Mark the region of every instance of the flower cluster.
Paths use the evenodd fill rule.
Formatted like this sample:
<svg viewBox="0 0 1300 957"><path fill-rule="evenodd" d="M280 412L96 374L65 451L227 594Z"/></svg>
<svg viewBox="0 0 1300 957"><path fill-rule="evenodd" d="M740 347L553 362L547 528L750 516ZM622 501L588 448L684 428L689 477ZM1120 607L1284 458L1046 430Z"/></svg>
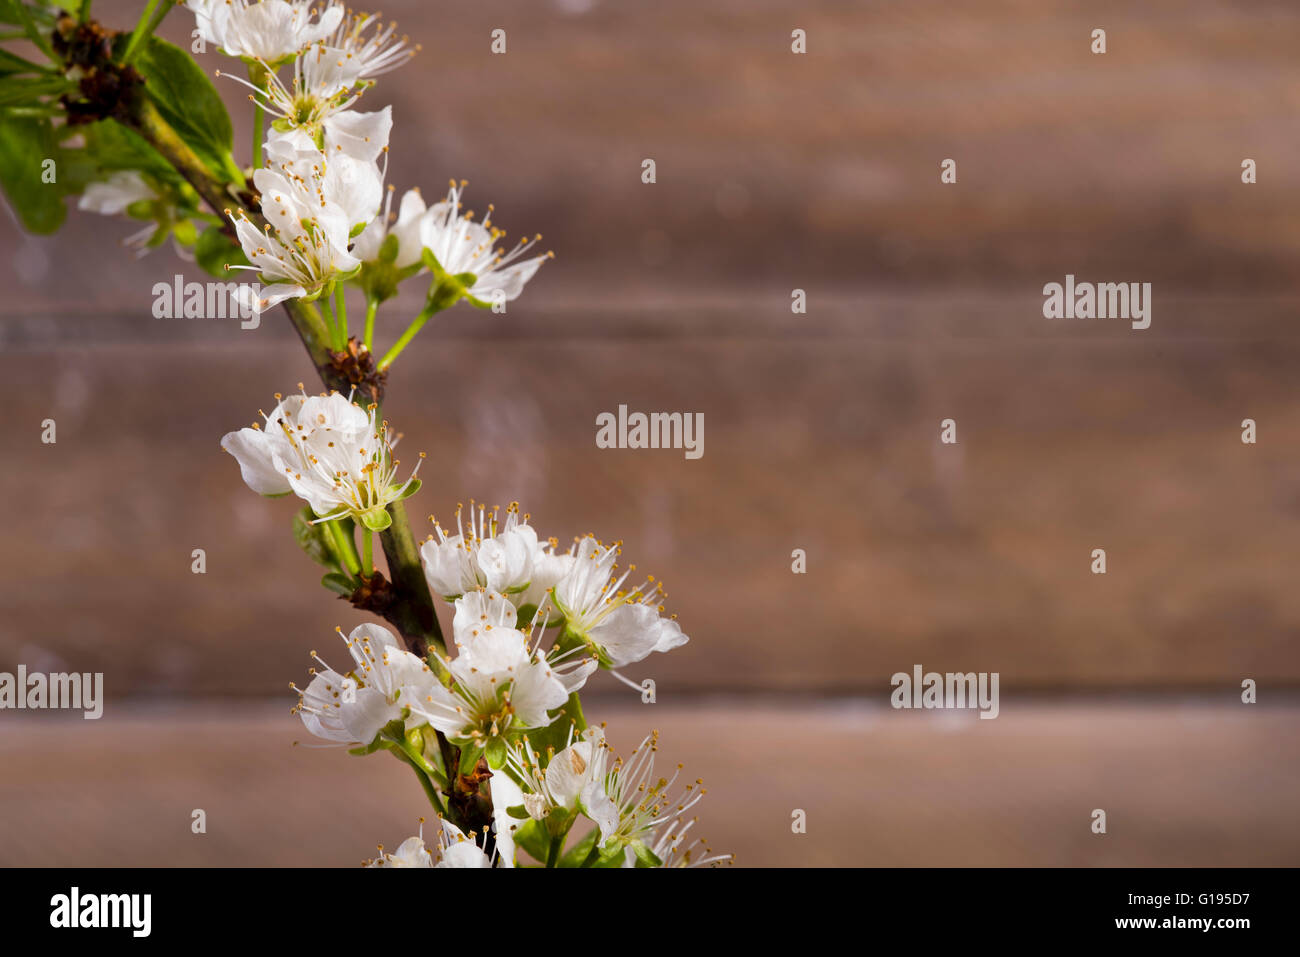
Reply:
<svg viewBox="0 0 1300 957"><path fill-rule="evenodd" d="M443 821L441 866L481 866L485 856L501 866L514 866L519 846L540 860L577 866L690 866L726 861L687 837L694 822L683 817L705 793L697 780L674 791L680 769L667 779L654 774L657 732L644 740L625 761L612 756L601 727L587 727L577 695L598 667L611 669L684 644L688 638L653 602L663 589L655 581L628 590L616 564L617 548L603 546L590 536L578 539L567 553L556 554L553 540L543 544L515 503L504 512L478 505L458 510L455 535L440 527L421 549L430 588L452 606L453 655L431 650L425 660L403 649L390 631L372 625L358 628L345 640L355 666L344 676L321 661L295 709L313 735L366 752L393 748L436 782L485 762L489 772L494 822L482 846ZM432 857L414 837L375 866L432 866ZM590 833L562 856L565 837L580 816L595 824ZM452 769L437 743L440 736L457 749L459 764Z"/></svg>
<svg viewBox="0 0 1300 957"><path fill-rule="evenodd" d="M431 517L438 537L430 536L420 550L430 591L451 602L470 589L485 587L501 593L530 625L559 628L555 647L570 652L581 649L619 677L617 669L641 661L653 652L666 652L689 641L674 618L663 617L664 586L651 575L637 585L627 585L637 566L619 570L620 542L606 545L590 535L576 539L566 552L556 553L557 539L542 542L514 502L500 521L500 510L472 503L466 516L464 506L457 506L455 535Z"/></svg>
<svg viewBox="0 0 1300 957"><path fill-rule="evenodd" d="M418 466L406 472L393 451L398 441L377 405L391 364L431 316L461 301L491 309L518 298L550 254L537 253L540 234L506 246L490 205L480 218L464 207L465 181L452 180L445 195L429 204L417 188L406 191L393 211L395 188L387 182L392 109L362 110L359 105L381 75L405 63L419 49L375 16L350 13L340 0L181 0L195 18L194 37L240 64L254 106L251 165L235 161L229 119L207 72L153 33L173 4L150 5L132 34L84 46L78 38L102 36L85 16L59 18L59 45L25 109L47 143L88 162L69 164L85 210L152 221L133 241L152 248L167 239L206 271L251 270L260 283L242 288L243 305L259 312L283 302L325 381L355 383L352 393L278 394L270 414L221 438L250 489L264 496L301 498L292 531L306 553L326 569L321 584L392 627L367 622L341 636L349 659L335 668L319 655L293 710L312 736L361 756L386 752L412 769L439 819L431 848L420 832L366 864L375 867L514 867L527 855L548 867L696 866L727 861L695 838L691 813L704 794L702 782L656 771L657 731L622 758L613 753L602 726L588 725L579 695L601 670L645 694L622 670L689 642L674 616L664 615L664 586L621 561L622 544L581 535L563 549L556 538L542 538L516 503L502 511L472 502L417 546L401 503L419 491ZM370 362L376 311L407 280L426 272L430 280L424 306L377 362ZM142 76L141 91L110 117L71 83L83 72L73 48L111 76ZM347 285L364 295L367 319L360 339L348 335ZM33 204L19 209L40 225L56 213ZM387 576L374 566L376 535L382 544ZM449 636L442 631L438 602L449 607ZM69 126L56 131L49 117L60 115Z"/></svg>
<svg viewBox="0 0 1300 957"><path fill-rule="evenodd" d="M244 211L231 213L244 254L269 291L251 304L260 311L289 298L316 299L336 282L354 279L373 303L393 296L397 283L428 267L435 277L429 296L441 309L463 297L480 307L515 299L547 256L524 256L532 247L526 238L508 252L495 248L504 233L492 225L490 213L481 224L461 208L464 183L452 183L445 199L427 207L417 189L404 194L396 226L390 232L391 197L383 199L389 136L392 125L390 108L366 113L354 108L376 77L404 63L416 51L374 16L347 13L340 4L277 0L189 0L201 35L226 53L248 62L253 101L273 119L266 147L267 166L253 171L253 181L262 197L263 228L259 230ZM281 79L281 69L292 69L292 78Z"/></svg>

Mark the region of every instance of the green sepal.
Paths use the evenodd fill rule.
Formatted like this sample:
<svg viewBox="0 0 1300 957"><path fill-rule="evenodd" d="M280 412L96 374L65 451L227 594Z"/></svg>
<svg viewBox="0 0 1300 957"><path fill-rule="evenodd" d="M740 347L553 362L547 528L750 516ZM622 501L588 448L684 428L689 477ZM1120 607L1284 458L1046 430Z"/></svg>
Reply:
<svg viewBox="0 0 1300 957"><path fill-rule="evenodd" d="M172 233L179 244L187 248L195 245L199 235L197 229L192 220L182 219L172 224Z"/></svg>
<svg viewBox="0 0 1300 957"><path fill-rule="evenodd" d="M359 514L360 524L371 531L381 532L392 525L392 517L385 508L373 508Z"/></svg>
<svg viewBox="0 0 1300 957"><path fill-rule="evenodd" d="M311 520L313 515L310 506L305 506L294 515L292 525L293 535L298 544L309 557L318 564L334 572L343 572L343 567L335 553L331 539L323 524L313 524Z"/></svg>
<svg viewBox="0 0 1300 957"><path fill-rule="evenodd" d="M600 836L599 828L593 828L576 844L563 854L558 864L560 868L579 868L590 853ZM590 867L616 867L621 866L623 856L621 844L615 843L610 849L598 852L597 860Z"/></svg>
<svg viewBox="0 0 1300 957"><path fill-rule="evenodd" d="M539 821L530 820L520 826L512 833L516 847L521 848L536 860L544 863L547 859L549 847L549 837L544 827Z"/></svg>
<svg viewBox="0 0 1300 957"><path fill-rule="evenodd" d="M458 773L462 775L468 775L474 772L479 759L483 754L483 750L467 744L461 747L460 758L458 769Z"/></svg>
<svg viewBox="0 0 1300 957"><path fill-rule="evenodd" d="M519 820L529 819L530 817L524 805L521 804L508 807L506 810L507 814L512 818Z"/></svg>
<svg viewBox="0 0 1300 957"><path fill-rule="evenodd" d="M663 866L663 862L640 840L633 840L628 846L632 849L637 860L636 867L659 867Z"/></svg>
<svg viewBox="0 0 1300 957"><path fill-rule="evenodd" d="M527 603L519 607L517 611L517 620L518 624L521 629L527 629L533 624L533 620L538 610L538 606L534 603Z"/></svg>
<svg viewBox="0 0 1300 957"><path fill-rule="evenodd" d="M499 770L504 767L507 755L507 746L504 737L498 736L490 739L485 750L485 754L489 767L493 770Z"/></svg>
<svg viewBox="0 0 1300 957"><path fill-rule="evenodd" d="M422 484L420 479L412 479L401 493L397 496L396 500L400 501L409 498L418 492ZM401 486L395 486L395 488L401 488Z"/></svg>
<svg viewBox="0 0 1300 957"><path fill-rule="evenodd" d="M561 839L570 829L577 814L577 809L571 810L561 807L553 807L548 812L545 819L545 824L548 831L553 837Z"/></svg>
<svg viewBox="0 0 1300 957"><path fill-rule="evenodd" d="M385 741L382 735L376 735L376 738L367 745L349 749L348 753L353 755L360 756L368 755L380 750L387 750L391 749L393 745L391 741Z"/></svg>

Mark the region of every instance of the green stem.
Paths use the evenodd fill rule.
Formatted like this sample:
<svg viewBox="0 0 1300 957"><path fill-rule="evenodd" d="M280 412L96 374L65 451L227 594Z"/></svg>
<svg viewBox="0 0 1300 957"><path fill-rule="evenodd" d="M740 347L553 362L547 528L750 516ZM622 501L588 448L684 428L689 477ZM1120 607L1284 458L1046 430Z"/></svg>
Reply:
<svg viewBox="0 0 1300 957"><path fill-rule="evenodd" d="M91 4L91 0L81 0L79 8L79 22L84 23L88 20Z"/></svg>
<svg viewBox="0 0 1300 957"><path fill-rule="evenodd" d="M221 215L235 202L228 190L228 183L217 180L203 162L166 121L147 97L139 96L132 102L130 110L123 122L138 133L148 142L190 183L217 215Z"/></svg>
<svg viewBox="0 0 1300 957"><path fill-rule="evenodd" d="M372 351L372 347L377 309L379 304L377 299L368 298L367 302L363 341L368 351Z"/></svg>
<svg viewBox="0 0 1300 957"><path fill-rule="evenodd" d="M176 0L163 0L162 4L148 26L146 35L152 35L165 17L176 4Z"/></svg>
<svg viewBox="0 0 1300 957"><path fill-rule="evenodd" d="M596 862L599 857L600 840L598 835L593 843L589 852L579 866L582 868L586 868L590 867Z"/></svg>
<svg viewBox="0 0 1300 957"><path fill-rule="evenodd" d="M349 570L355 575L359 575L361 571L360 562L357 555L354 541L347 535L339 521L333 520L324 523L329 530Z"/></svg>
<svg viewBox="0 0 1300 957"><path fill-rule="evenodd" d="M138 21L132 33L120 62L124 65L129 64L142 40L149 34L149 23L160 0L149 0Z"/></svg>
<svg viewBox="0 0 1300 957"><path fill-rule="evenodd" d="M430 317L438 311L433 305L427 305L410 324L397 341L388 351L380 361L377 367L380 372L386 371L420 330Z"/></svg>
<svg viewBox="0 0 1300 957"><path fill-rule="evenodd" d="M324 303L324 307L328 317L330 333L331 348L336 351L342 351L345 347L345 341L340 341L340 327L333 303L332 290L327 290L320 296L320 301Z"/></svg>
<svg viewBox="0 0 1300 957"><path fill-rule="evenodd" d="M403 747L392 751L397 757L412 768L420 782L431 804L440 816L447 817L447 812L429 776L411 757Z"/></svg>
<svg viewBox="0 0 1300 957"><path fill-rule="evenodd" d="M261 168L262 164L263 141L265 120L264 119L264 109L260 102L255 102L253 118L254 125L253 132L253 148L252 165L254 170Z"/></svg>
<svg viewBox="0 0 1300 957"><path fill-rule="evenodd" d="M558 862L568 835L576 819L576 814L569 817L562 831L558 834L552 835L546 865L547 869L558 867Z"/></svg>
<svg viewBox="0 0 1300 957"><path fill-rule="evenodd" d="M335 313L341 328L340 341L340 349L346 349L348 338L348 326L345 291L345 283L340 281L335 284Z"/></svg>
<svg viewBox="0 0 1300 957"><path fill-rule="evenodd" d="M363 539L363 567L366 575L373 576L375 571L373 559L373 533L370 529L365 529Z"/></svg>

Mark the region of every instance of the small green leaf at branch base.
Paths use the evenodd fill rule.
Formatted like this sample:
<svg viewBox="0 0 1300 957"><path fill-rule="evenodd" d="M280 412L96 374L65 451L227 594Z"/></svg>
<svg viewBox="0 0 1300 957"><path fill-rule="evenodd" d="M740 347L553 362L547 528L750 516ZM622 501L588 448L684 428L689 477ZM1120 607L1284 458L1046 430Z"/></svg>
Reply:
<svg viewBox="0 0 1300 957"><path fill-rule="evenodd" d="M294 515L292 526L294 537L305 553L314 561L320 565L335 572L342 572L342 567L335 557L329 541L328 533L323 524L312 524L314 514L309 506L305 506Z"/></svg>
<svg viewBox="0 0 1300 957"><path fill-rule="evenodd" d="M337 572L331 572L322 577L321 584L327 589L345 597L349 597L355 592L357 584L350 576Z"/></svg>

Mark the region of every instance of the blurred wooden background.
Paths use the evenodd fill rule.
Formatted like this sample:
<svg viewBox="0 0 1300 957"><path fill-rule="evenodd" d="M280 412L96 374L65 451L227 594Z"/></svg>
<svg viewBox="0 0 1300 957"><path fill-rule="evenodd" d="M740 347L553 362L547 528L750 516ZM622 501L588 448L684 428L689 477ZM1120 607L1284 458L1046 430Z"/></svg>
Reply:
<svg viewBox="0 0 1300 957"><path fill-rule="evenodd" d="M386 407L408 453L429 452L413 514L451 515L457 500L520 501L546 535L622 537L628 558L663 580L692 644L632 671L657 680L665 745L713 784L704 832L749 863L1298 863L1300 838L1294 823L1300 594L1293 586L1300 529L1295 258L1299 250L1296 50L1300 11L1288 3L978 3L550 2L385 6L424 50L366 96L368 108L394 104L389 182L434 196L449 177L470 179L467 199L517 236L541 231L557 255L504 317L461 308L437 318L398 365ZM101 244L132 226L77 213L55 238L0 231L0 334L8 388L0 492L11 505L0 566L0 669L104 671L111 705L102 722L67 725L0 713L0 862L348 862L402 833L368 833L315 796L372 787L342 756L251 743L299 731L263 710L357 614L324 592L288 534L292 505L254 497L217 441L312 371L280 314L245 332L232 322L152 319L152 284L191 269L163 250L138 260ZM1004 715L950 734L944 722L905 712L839 722L822 698L883 705L891 673L912 667L1001 672ZM188 842L188 810L174 840L109 834L144 781L228 788L249 829L202 849ZM1064 277L1154 283L1153 326L1043 320L1041 286ZM595 449L595 415L618 408L704 412L705 456ZM302 772L305 831L346 826L348 846L268 844L250 792ZM1145 831L1113 853L1083 850L1094 770ZM815 770L822 831L789 844L787 778ZM140 740L142 700L156 701L157 734L181 736L188 756L171 765ZM81 794L100 816L63 804L62 763L96 769ZM609 683L600 701L628 730L652 723ZM386 342L419 304L415 284L379 321ZM232 726L182 705L218 699L242 715ZM134 23L135 3L96 3L106 23ZM1244 677L1257 679L1267 711L1235 704ZM57 807L73 831L18 830ZM249 113L236 84L225 82L244 142ZM191 18L177 10L161 32L182 42ZM939 445L939 421L957 419L959 445ZM489 31L507 29L508 54L489 54ZM789 314L794 287L808 291L809 315ZM793 28L808 30L808 55L788 52ZM940 185L939 162L957 159L958 184ZM1107 29L1109 53L1089 53L1092 28ZM791 549L807 549L808 574L790 574ZM1258 445L1240 443L1241 419L1258 421ZM1109 574L1089 573L1095 547L1107 549ZM208 574L190 574L190 551L206 549ZM1244 157L1258 162L1258 185L1239 182ZM44 418L57 419L58 444L39 443ZM656 159L658 183L640 183L641 159ZM1221 761L1197 753L1199 736L1212 735ZM961 841L934 821L968 823Z"/></svg>

